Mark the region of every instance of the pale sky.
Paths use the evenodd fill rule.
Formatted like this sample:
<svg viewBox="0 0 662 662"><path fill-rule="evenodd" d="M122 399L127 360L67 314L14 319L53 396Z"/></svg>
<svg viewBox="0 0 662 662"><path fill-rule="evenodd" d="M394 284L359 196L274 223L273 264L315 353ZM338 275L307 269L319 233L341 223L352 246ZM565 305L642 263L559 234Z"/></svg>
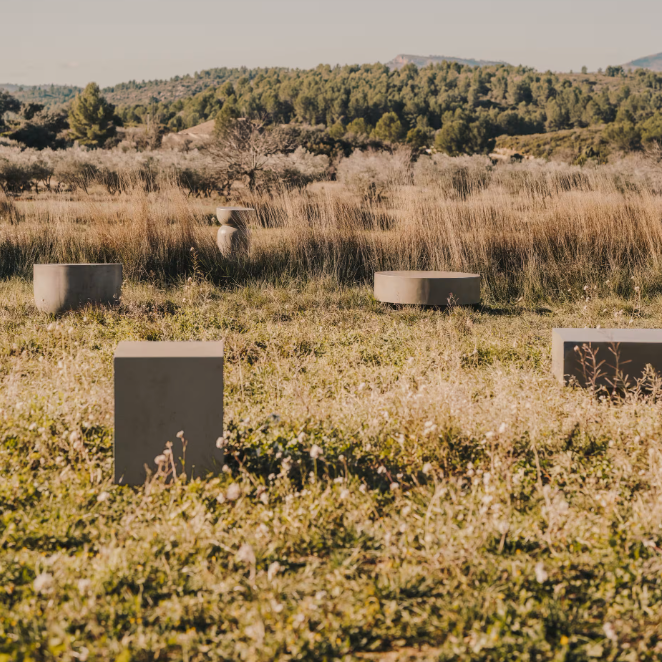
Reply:
<svg viewBox="0 0 662 662"><path fill-rule="evenodd" d="M662 0L235 0L0 0L0 83L40 84L46 83L83 85L93 80L104 86L133 79L168 78L214 67L256 67L279 66L309 68L321 63L334 64L385 62L400 53L455 56L530 65L540 70L577 71L585 64L591 71L662 51Z"/></svg>

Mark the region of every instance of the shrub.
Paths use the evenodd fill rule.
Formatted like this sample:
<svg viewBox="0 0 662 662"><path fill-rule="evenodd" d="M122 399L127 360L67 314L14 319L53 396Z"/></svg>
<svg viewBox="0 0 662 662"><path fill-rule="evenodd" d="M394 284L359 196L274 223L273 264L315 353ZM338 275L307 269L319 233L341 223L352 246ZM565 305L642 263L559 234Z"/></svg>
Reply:
<svg viewBox="0 0 662 662"><path fill-rule="evenodd" d="M431 156L423 156L418 159L413 169L414 181L418 186L435 186L439 188L448 196L458 196L464 200L469 194L487 187L491 179L492 166L488 157L474 156L450 157L443 154L435 154Z"/></svg>
<svg viewBox="0 0 662 662"><path fill-rule="evenodd" d="M403 147L392 153L369 151L364 152L356 151L346 158L342 159L338 165L337 172L338 180L351 190L367 199L379 199L385 192L389 186L410 183L411 179L411 162L412 154L409 148Z"/></svg>

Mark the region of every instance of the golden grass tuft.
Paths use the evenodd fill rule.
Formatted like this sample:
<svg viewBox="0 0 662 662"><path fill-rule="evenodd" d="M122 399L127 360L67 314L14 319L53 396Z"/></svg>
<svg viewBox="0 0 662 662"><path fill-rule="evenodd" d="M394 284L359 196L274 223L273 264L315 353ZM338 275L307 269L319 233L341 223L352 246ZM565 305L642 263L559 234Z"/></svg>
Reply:
<svg viewBox="0 0 662 662"><path fill-rule="evenodd" d="M0 275L30 277L32 262L123 262L129 279L168 282L187 277L197 263L212 282L245 282L330 277L342 283L369 283L376 269L445 269L482 273L486 298L497 301L519 296L538 299L564 297L566 290L610 279L626 294L633 278L653 291L662 287L660 260L662 252L662 197L646 186L626 187L609 172L597 170L571 175L503 168L497 170L489 183L465 181L461 187L390 185L378 199L366 200L335 183L320 184L313 191L283 191L274 195L244 195L243 202L259 210L251 254L235 262L219 257L214 242L214 202L189 198L174 184L152 193L137 185L118 197L18 201L21 223L0 227Z"/></svg>

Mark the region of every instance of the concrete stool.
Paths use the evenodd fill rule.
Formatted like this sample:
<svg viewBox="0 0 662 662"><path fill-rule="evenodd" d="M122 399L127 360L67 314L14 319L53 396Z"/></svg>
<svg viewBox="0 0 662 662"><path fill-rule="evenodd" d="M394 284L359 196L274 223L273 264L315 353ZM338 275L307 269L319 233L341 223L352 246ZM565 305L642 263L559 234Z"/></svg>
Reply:
<svg viewBox="0 0 662 662"><path fill-rule="evenodd" d="M185 459L185 472L190 477L200 477L210 472L218 473L223 465L223 451L216 447L216 441L223 433L223 342L123 342L118 343L114 358L115 424L114 457L114 481L119 484L136 485L144 483L146 476L146 464L153 473L158 469L154 459L163 453L168 441L173 442L172 451L178 476L183 471L181 459ZM182 440L175 435L182 430L188 443L184 456Z"/></svg>
<svg viewBox="0 0 662 662"><path fill-rule="evenodd" d="M374 276L374 296L378 301L390 303L426 305L448 305L452 294L453 303L461 305L480 304L480 275L455 272L431 271L391 271L389 272L376 272Z"/></svg>
<svg viewBox="0 0 662 662"><path fill-rule="evenodd" d="M89 303L96 304L117 304L121 295L122 277L122 264L33 264L33 283L35 304L40 311L55 314L77 309Z"/></svg>
<svg viewBox="0 0 662 662"><path fill-rule="evenodd" d="M574 377L580 385L586 386L594 382L598 386L607 386L615 380L617 367L620 374L618 380L621 385L626 377L633 386L636 379L640 379L648 363L662 375L662 329L590 329L556 328L552 332L552 373L560 383L564 384Z"/></svg>
<svg viewBox="0 0 662 662"><path fill-rule="evenodd" d="M219 207L217 210L217 217L221 225L217 234L217 244L220 251L225 257L233 257L247 253L250 247L250 232L248 226L248 220L255 211L253 208L233 207Z"/></svg>

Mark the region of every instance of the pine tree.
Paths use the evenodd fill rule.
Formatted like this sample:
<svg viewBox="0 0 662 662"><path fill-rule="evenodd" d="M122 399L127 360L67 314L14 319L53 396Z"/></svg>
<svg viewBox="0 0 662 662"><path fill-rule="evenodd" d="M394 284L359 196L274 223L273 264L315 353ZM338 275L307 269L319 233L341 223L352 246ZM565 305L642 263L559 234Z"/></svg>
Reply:
<svg viewBox="0 0 662 662"><path fill-rule="evenodd" d="M376 137L382 140L390 142L396 142L402 137L403 129L402 125L396 113L392 112L388 112L383 115L376 125L374 132Z"/></svg>
<svg viewBox="0 0 662 662"><path fill-rule="evenodd" d="M225 101L220 111L216 114L214 128L214 132L216 136L221 137L231 130L241 115L241 114L237 105L236 97L231 94ZM227 83L226 87L231 84Z"/></svg>
<svg viewBox="0 0 662 662"><path fill-rule="evenodd" d="M77 95L73 101L69 113L70 137L82 145L97 147L102 145L117 132L113 123L114 111L114 106L106 101L96 83L89 83L81 94Z"/></svg>
<svg viewBox="0 0 662 662"><path fill-rule="evenodd" d="M20 110L21 106L20 102L8 93L1 89L0 90L0 129L4 128L3 116L7 112L17 112Z"/></svg>

